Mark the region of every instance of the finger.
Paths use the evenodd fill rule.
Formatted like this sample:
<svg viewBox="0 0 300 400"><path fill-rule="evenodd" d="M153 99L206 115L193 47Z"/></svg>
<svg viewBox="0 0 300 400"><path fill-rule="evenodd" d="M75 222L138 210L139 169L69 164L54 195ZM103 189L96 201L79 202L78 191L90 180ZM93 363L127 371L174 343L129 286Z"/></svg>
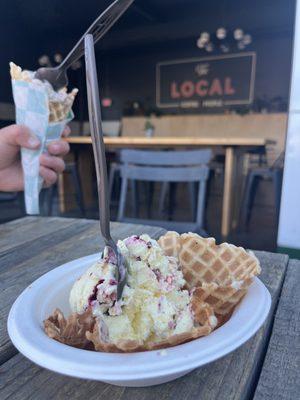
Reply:
<svg viewBox="0 0 300 400"><path fill-rule="evenodd" d="M63 160L60 158L55 156L51 156L48 154L43 153L40 157L40 165L51 169L58 173L59 173L63 172L65 168L65 164Z"/></svg>
<svg viewBox="0 0 300 400"><path fill-rule="evenodd" d="M67 125L66 125L62 133L62 136L65 137L69 136L71 132L71 130L69 126Z"/></svg>
<svg viewBox="0 0 300 400"><path fill-rule="evenodd" d="M44 187L49 187L54 184L57 180L57 174L52 170L46 167L42 166L40 166L39 172L41 177L44 179Z"/></svg>
<svg viewBox="0 0 300 400"><path fill-rule="evenodd" d="M19 146L24 147L30 149L36 149L40 147L40 140L31 132L29 128L23 125L18 125L14 124L2 129L1 132L1 137L3 141L6 145L15 146L18 148ZM15 150L18 151L19 149Z"/></svg>
<svg viewBox="0 0 300 400"><path fill-rule="evenodd" d="M70 148L69 144L66 142L62 140L61 140L50 143L48 146L48 151L51 155L62 156L66 155L69 152Z"/></svg>

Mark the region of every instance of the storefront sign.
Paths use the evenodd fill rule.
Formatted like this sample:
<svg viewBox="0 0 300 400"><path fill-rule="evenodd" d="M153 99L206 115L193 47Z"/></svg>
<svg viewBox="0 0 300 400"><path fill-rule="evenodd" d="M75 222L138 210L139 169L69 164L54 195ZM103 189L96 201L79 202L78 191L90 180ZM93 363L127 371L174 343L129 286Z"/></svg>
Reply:
<svg viewBox="0 0 300 400"><path fill-rule="evenodd" d="M163 108L175 108L179 107L186 108L215 107L220 107L226 105L236 105L249 104L253 101L255 73L256 55L254 52L236 54L177 60L162 62L157 64L156 77L156 98L157 106Z"/></svg>

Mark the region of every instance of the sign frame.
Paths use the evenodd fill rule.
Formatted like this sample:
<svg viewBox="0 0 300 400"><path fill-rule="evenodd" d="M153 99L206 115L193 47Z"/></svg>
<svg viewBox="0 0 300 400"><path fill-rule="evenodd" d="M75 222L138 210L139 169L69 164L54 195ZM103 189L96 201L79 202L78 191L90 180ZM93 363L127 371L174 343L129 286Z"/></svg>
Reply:
<svg viewBox="0 0 300 400"><path fill-rule="evenodd" d="M160 67L166 65L183 64L193 62L203 62L222 59L235 58L247 57L251 56L252 58L251 72L250 81L249 96L247 99L235 100L225 100L222 102L222 106L233 105L247 105L253 103L254 93L255 78L256 68L256 52L252 52L234 53L232 54L211 56L205 57L197 57L171 60L159 62L156 65L156 106L159 108L185 108L182 106L182 102L165 103L161 103L161 99L160 86L161 82L160 71ZM202 108L201 106L196 108Z"/></svg>

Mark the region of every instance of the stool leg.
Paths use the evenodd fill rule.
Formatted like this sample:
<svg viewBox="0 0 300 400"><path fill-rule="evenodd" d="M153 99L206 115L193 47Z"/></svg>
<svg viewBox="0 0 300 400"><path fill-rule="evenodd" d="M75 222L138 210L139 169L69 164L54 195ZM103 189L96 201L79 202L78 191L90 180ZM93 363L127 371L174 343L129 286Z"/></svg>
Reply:
<svg viewBox="0 0 300 400"><path fill-rule="evenodd" d="M128 182L127 178L122 177L121 180L121 190L119 206L118 211L118 215L117 219L118 221L122 221L124 217L126 201L127 190Z"/></svg>
<svg viewBox="0 0 300 400"><path fill-rule="evenodd" d="M164 211L164 206L167 195L169 188L169 182L162 182L160 193L159 204L159 215L162 216Z"/></svg>
<svg viewBox="0 0 300 400"><path fill-rule="evenodd" d="M170 182L169 199L169 204L168 215L168 219L171 220L173 216L175 205L176 207L176 197L177 183L172 182L171 184Z"/></svg>
<svg viewBox="0 0 300 400"><path fill-rule="evenodd" d="M280 209L281 195L282 183L283 171L279 169L273 171L274 193L275 191L275 204L276 216L278 222Z"/></svg>
<svg viewBox="0 0 300 400"><path fill-rule="evenodd" d="M77 203L81 212L82 216L86 215L85 214L85 210L84 203L83 199L82 192L81 184L79 174L76 166L77 165L73 166L71 170L71 174L73 179L73 183L75 188L75 192Z"/></svg>
<svg viewBox="0 0 300 400"><path fill-rule="evenodd" d="M240 220L241 226L245 228L248 224L250 211L250 206L251 200L250 202L252 188L254 179L254 175L250 172L249 172L246 178L245 188L244 191L242 203L240 211Z"/></svg>
<svg viewBox="0 0 300 400"><path fill-rule="evenodd" d="M148 189L147 192L147 218L151 219L151 208L153 199L154 187L154 182L148 182L147 189Z"/></svg>
<svg viewBox="0 0 300 400"><path fill-rule="evenodd" d="M132 211L135 218L137 218L139 213L138 204L138 193L137 186L138 182L135 180L131 180L131 184L132 202Z"/></svg>
<svg viewBox="0 0 300 400"><path fill-rule="evenodd" d="M201 231L202 229L203 231L204 219L205 201L206 193L206 180L204 180L199 183L198 193L197 210L196 218L197 228L197 229Z"/></svg>
<svg viewBox="0 0 300 400"><path fill-rule="evenodd" d="M112 193L115 177L116 171L117 169L115 164L111 164L110 168L109 177L109 198L111 201L112 197Z"/></svg>
<svg viewBox="0 0 300 400"><path fill-rule="evenodd" d="M188 185L189 195L190 199L190 203L192 214L192 220L194 221L196 217L197 203L197 183L193 182L189 182Z"/></svg>
<svg viewBox="0 0 300 400"><path fill-rule="evenodd" d="M52 215L53 207L53 203L55 191L56 186L54 185L47 190L47 215L50 216Z"/></svg>
<svg viewBox="0 0 300 400"><path fill-rule="evenodd" d="M252 212L254 201L256 194L260 178L259 177L254 175L252 179L252 180L250 188L249 199L247 210L246 223L246 227L248 227L250 220Z"/></svg>
<svg viewBox="0 0 300 400"><path fill-rule="evenodd" d="M44 215L49 216L49 198L48 193L50 189L51 188L46 188L48 189L43 189L41 190L39 199L40 205L40 211L41 215Z"/></svg>

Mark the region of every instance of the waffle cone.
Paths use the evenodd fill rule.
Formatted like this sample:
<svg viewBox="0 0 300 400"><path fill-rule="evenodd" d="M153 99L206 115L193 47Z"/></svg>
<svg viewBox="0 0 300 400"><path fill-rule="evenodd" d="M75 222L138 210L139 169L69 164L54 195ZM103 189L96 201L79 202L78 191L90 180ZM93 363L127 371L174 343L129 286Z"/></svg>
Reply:
<svg viewBox="0 0 300 400"><path fill-rule="evenodd" d="M195 294L200 302L206 302L213 308L216 315L225 315L231 312L244 296L255 275L259 274L261 270L259 262L253 253L249 252L242 248L226 243L216 245L214 238L203 238L196 234L190 233L180 235L175 232L167 232L167 234L161 237L158 242L167 255L172 255L178 257L188 289L191 290L195 288Z"/></svg>
<svg viewBox="0 0 300 400"><path fill-rule="evenodd" d="M54 339L64 344L79 348L86 349L92 349L93 347L90 341L86 337L86 332L92 330L95 323L95 319L92 315L91 309L82 314L74 314L70 315L68 319L65 318L62 312L57 308L50 317L44 321L44 328L46 333L49 337Z"/></svg>
<svg viewBox="0 0 300 400"><path fill-rule="evenodd" d="M63 88L57 93L65 93L64 100L60 101L53 101L49 100L49 122L57 122L65 120L68 116L71 110L75 97L78 92L78 89L74 89L69 93L67 93L67 89ZM13 80L18 80L28 82L32 82L32 76L29 71L23 70L18 66L12 62L10 62L10 75Z"/></svg>
<svg viewBox="0 0 300 400"><path fill-rule="evenodd" d="M70 112L76 95L78 91L78 89L73 89L67 96L63 102L54 102L50 101L49 104L49 122L58 122L67 119L68 115Z"/></svg>

